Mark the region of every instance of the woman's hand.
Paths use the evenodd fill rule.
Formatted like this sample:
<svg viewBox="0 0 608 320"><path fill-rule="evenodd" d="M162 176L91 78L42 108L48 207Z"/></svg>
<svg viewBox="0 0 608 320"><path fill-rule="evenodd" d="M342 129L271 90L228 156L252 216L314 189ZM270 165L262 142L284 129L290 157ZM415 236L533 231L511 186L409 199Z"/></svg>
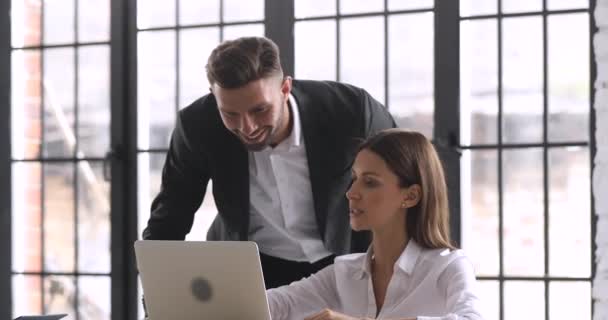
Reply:
<svg viewBox="0 0 608 320"><path fill-rule="evenodd" d="M307 320L366 320L364 319L351 317L337 312L329 309L323 309L323 310L304 319Z"/></svg>

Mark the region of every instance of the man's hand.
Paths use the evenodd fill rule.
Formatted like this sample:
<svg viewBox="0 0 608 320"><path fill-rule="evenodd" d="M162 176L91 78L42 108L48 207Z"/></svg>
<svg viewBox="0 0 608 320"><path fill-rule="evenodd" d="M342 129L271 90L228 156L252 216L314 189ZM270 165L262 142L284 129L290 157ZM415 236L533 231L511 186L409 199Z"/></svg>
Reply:
<svg viewBox="0 0 608 320"><path fill-rule="evenodd" d="M307 320L364 320L366 319L355 318L339 313L329 309L323 309L323 310L304 319Z"/></svg>

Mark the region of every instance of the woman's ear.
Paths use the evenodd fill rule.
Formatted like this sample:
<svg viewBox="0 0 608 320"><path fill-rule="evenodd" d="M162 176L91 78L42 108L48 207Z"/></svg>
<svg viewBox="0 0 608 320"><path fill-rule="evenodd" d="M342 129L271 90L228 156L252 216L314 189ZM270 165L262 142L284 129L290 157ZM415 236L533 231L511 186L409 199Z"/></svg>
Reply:
<svg viewBox="0 0 608 320"><path fill-rule="evenodd" d="M410 208L415 206L420 202L422 195L422 191L420 185L416 184L414 184L404 189L403 194L403 198L401 207L405 209Z"/></svg>

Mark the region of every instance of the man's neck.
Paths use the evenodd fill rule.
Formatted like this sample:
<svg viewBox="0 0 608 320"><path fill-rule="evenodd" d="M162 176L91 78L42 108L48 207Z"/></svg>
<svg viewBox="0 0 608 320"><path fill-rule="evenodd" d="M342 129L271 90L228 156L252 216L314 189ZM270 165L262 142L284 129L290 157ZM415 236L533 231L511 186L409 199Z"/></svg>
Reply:
<svg viewBox="0 0 608 320"><path fill-rule="evenodd" d="M275 147L289 137L293 129L293 113L288 99L284 106L285 106L284 115L286 112L286 116L283 117L283 123L281 124L281 128L279 132L275 141L269 145L273 148Z"/></svg>

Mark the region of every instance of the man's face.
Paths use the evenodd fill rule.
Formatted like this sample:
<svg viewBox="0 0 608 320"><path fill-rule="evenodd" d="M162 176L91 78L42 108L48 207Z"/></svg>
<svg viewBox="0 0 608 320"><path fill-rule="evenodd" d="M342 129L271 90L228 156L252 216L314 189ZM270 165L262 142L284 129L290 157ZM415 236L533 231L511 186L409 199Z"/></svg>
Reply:
<svg viewBox="0 0 608 320"><path fill-rule="evenodd" d="M215 84L210 88L216 99L221 117L226 128L233 132L242 142L249 151L259 151L271 144L276 144L286 137L285 132L289 126L289 114L287 102L291 87L291 78L282 79L278 77L269 77L250 82L244 86L234 89L224 89Z"/></svg>

